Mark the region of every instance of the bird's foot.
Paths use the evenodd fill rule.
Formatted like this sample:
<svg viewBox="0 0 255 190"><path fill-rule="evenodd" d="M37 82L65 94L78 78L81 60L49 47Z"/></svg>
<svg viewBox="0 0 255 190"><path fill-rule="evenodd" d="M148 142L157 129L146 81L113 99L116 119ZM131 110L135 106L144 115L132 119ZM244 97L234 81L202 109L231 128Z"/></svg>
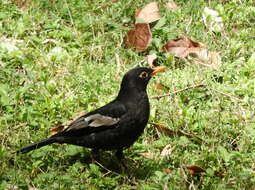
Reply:
<svg viewBox="0 0 255 190"><path fill-rule="evenodd" d="M95 149L92 149L91 154L91 162L93 163L97 163L99 159L99 150Z"/></svg>
<svg viewBox="0 0 255 190"><path fill-rule="evenodd" d="M123 153L123 151L121 150L117 150L116 154L117 160L118 158L119 164L122 172L123 174L123 172L128 170L128 167L127 167Z"/></svg>

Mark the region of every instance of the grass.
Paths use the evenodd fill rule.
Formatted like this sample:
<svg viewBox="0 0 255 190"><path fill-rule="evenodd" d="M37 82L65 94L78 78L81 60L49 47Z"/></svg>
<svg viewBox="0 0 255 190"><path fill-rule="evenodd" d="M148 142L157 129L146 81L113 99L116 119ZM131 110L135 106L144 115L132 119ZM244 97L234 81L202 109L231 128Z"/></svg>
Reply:
<svg viewBox="0 0 255 190"><path fill-rule="evenodd" d="M0 2L0 32L1 36L0 47L0 154L1 165L0 172L0 189L28 189L32 187L39 189L219 189L255 189L255 121L254 117L255 89L254 24L255 6L253 0L213 1L193 0L189 1L175 0L180 8L177 12L171 12L161 6L161 14L164 19L159 26L152 29L153 42L148 52L139 54L130 49L123 49L123 38L134 20L133 15L136 9L144 6L148 1L102 1L18 1L12 2L4 0ZM149 84L148 93L150 97L169 92L165 89L159 90L154 87L157 82L169 87L170 92L202 81L211 88L196 88L159 99L151 99L151 122L159 123L176 132L180 130L201 137L203 141L197 141L193 138L175 135L171 138L158 133L153 125L148 125L143 136L130 148L125 152L131 171L118 174L111 172L89 161L90 150L70 145L56 145L48 146L25 155L15 155L13 152L28 144L47 137L52 126L65 121L81 110L90 111L105 104L114 98L118 90L123 73L137 65L147 65L143 61L145 54L157 52L160 64L168 66L168 70L154 78ZM188 36L194 40L206 44L209 50L218 51L222 58L222 65L216 70L164 55L158 51L166 40L181 36ZM202 21L202 11L207 6L218 11L224 20L224 33L213 33L208 31ZM168 157L151 159L144 157L140 153L159 154L167 144L174 149ZM111 152L104 152L101 159L103 164L115 171L116 160ZM186 165L197 165L207 170L203 173L193 177L187 169ZM224 177L215 176L213 171L219 171ZM117 60L118 56L121 64L118 72ZM162 6L166 1L159 1Z"/></svg>

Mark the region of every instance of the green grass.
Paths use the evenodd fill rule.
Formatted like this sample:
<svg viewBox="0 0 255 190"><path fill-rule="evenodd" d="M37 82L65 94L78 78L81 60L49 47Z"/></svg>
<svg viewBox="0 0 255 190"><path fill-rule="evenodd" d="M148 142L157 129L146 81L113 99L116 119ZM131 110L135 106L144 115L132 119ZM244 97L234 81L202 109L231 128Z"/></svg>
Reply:
<svg viewBox="0 0 255 190"><path fill-rule="evenodd" d="M158 27L152 28L153 42L148 52L138 54L132 50L123 48L123 38L129 29L125 24L132 24L134 11L150 1L136 1L126 0L113 2L109 1L35 1L27 4L28 9L21 9L9 1L3 0L0 4L0 32L1 36L0 51L0 189L26 189L33 187L40 189L204 189L251 190L255 188L255 107L255 53L254 25L255 5L253 0L228 1L176 0L180 8L177 12L171 12L161 6L161 16L166 20ZM115 167L116 160L111 152L103 152L101 158L102 164L114 171L106 175L107 171L89 161L90 150L70 145L51 145L24 155L15 155L13 152L28 144L47 137L52 126L65 121L81 110L90 111L105 104L114 98L118 90L121 79L125 72L141 63L146 54L157 51L160 65L168 66L168 70L152 79L148 88L150 98L166 92L155 89L155 84L159 82L169 88L170 92L202 81L212 89L197 88L159 99L151 99L151 112L150 121L162 124L176 132L180 130L201 137L204 141L196 141L192 138L176 136L170 138L159 134L153 125L148 125L143 136L130 148L125 153L130 167L129 171L122 173ZM166 56L158 51L166 40L181 36L188 36L194 40L206 44L209 50L218 51L222 58L222 65L216 70ZM224 20L224 33L210 33L205 27L202 21L202 13L205 6L218 11ZM165 158L151 159L143 157L140 152L159 153L168 144L174 148L170 156ZM207 170L199 176L192 176L186 168L187 165L197 165ZM214 170L224 174L223 178L213 175ZM118 74L117 58L121 59L120 71ZM167 174L163 169L170 169L171 173ZM159 1L162 6L165 1Z"/></svg>

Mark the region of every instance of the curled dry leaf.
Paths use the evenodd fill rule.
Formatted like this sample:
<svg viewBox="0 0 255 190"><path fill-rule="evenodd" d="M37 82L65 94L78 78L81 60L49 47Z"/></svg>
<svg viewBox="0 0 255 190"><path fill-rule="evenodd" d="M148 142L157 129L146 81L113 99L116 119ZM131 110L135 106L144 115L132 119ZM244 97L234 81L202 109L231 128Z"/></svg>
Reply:
<svg viewBox="0 0 255 190"><path fill-rule="evenodd" d="M149 46L152 39L152 36L149 25L144 23L139 23L135 24L135 29L129 30L125 38L125 45L129 47L133 47L139 52L145 51Z"/></svg>
<svg viewBox="0 0 255 190"><path fill-rule="evenodd" d="M85 115L86 112L82 111L78 113L75 117L70 120L56 126L52 129L50 130L50 134L53 135L54 135L61 132L69 126L72 122L81 117L84 115Z"/></svg>
<svg viewBox="0 0 255 190"><path fill-rule="evenodd" d="M202 173L205 172L205 168L204 170L202 167L194 165L189 165L191 166L186 166L186 167L190 172L192 175L197 175Z"/></svg>
<svg viewBox="0 0 255 190"><path fill-rule="evenodd" d="M180 38L169 40L168 41L162 48L163 51L166 52L174 53L177 57L179 57L183 58L187 56L191 53L195 53L201 51L201 49L205 48L203 44L201 43L195 42L190 39L186 37L182 37Z"/></svg>
<svg viewBox="0 0 255 190"><path fill-rule="evenodd" d="M157 2L152 2L148 4L142 9L139 9L135 11L136 24L137 23L151 23L156 21L160 19L159 9L158 6Z"/></svg>
<svg viewBox="0 0 255 190"><path fill-rule="evenodd" d="M165 4L167 5L165 5L167 9L173 11L177 11L179 8L176 3L172 0L170 0Z"/></svg>
<svg viewBox="0 0 255 190"><path fill-rule="evenodd" d="M218 52L213 51L209 51L206 49L201 49L203 50L196 52L194 55L193 53L194 57L191 61L193 62L193 63L202 65L216 69L221 65L221 58Z"/></svg>

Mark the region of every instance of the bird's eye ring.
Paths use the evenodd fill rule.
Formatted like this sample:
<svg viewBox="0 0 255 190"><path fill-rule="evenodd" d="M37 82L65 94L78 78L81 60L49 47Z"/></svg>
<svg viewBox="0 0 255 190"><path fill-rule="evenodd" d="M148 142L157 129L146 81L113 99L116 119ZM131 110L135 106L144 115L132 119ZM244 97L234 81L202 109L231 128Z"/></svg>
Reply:
<svg viewBox="0 0 255 190"><path fill-rule="evenodd" d="M143 72L138 76L143 79L144 79L148 77L148 73L147 72Z"/></svg>

